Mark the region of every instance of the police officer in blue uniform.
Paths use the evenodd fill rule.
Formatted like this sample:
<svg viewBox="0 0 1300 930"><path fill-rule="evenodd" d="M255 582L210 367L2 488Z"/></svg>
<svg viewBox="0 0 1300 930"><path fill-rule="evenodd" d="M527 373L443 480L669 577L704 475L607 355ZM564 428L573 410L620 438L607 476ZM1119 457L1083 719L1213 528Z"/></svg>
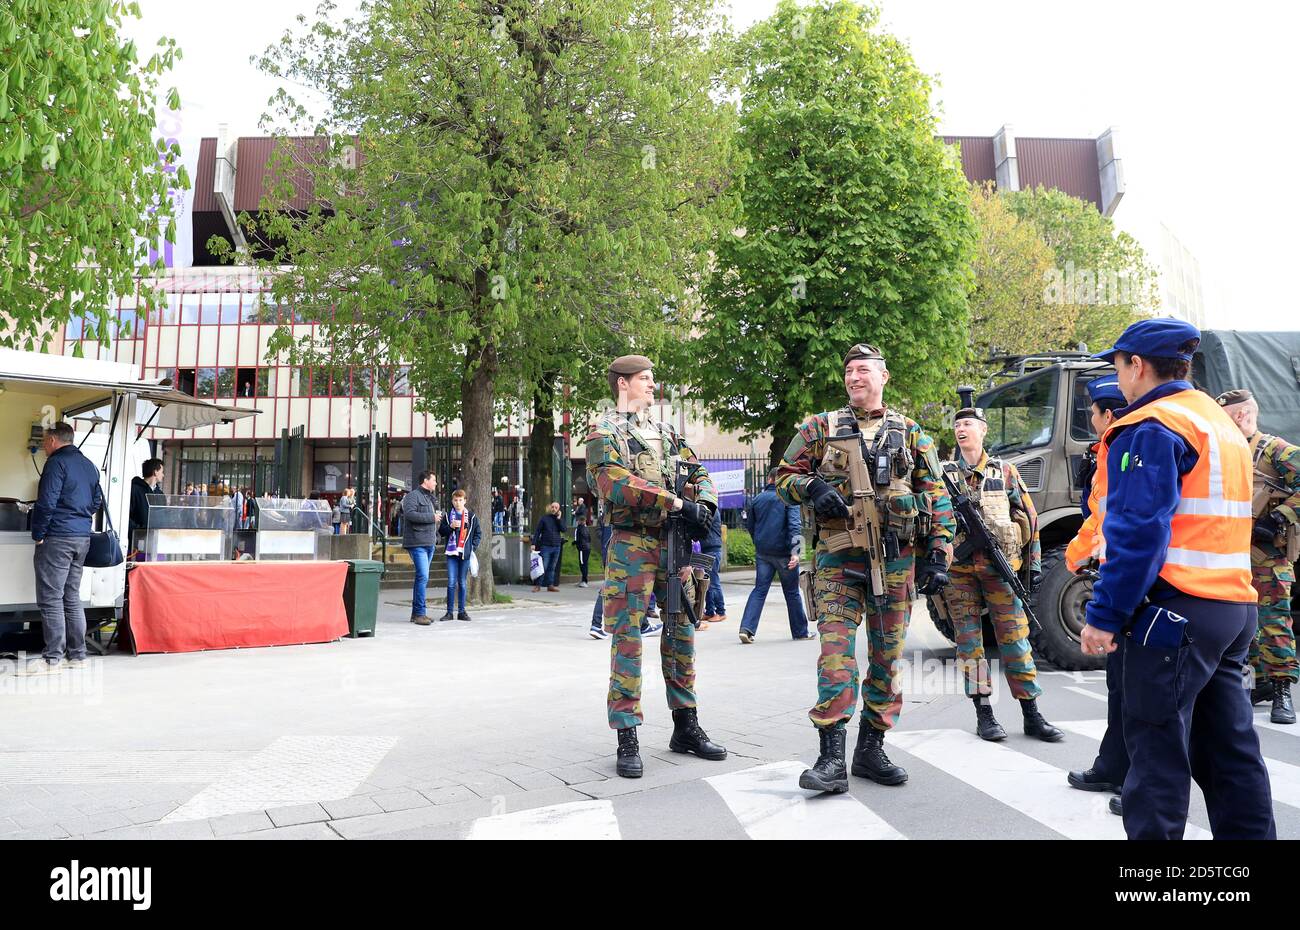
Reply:
<svg viewBox="0 0 1300 930"><path fill-rule="evenodd" d="M1213 400L1186 381L1200 331L1181 320L1159 319L1134 323L1101 358L1115 364L1119 386L1129 404L1104 437L1098 464L1106 469L1106 508L1102 524L1103 558L1080 644L1085 654L1117 653L1122 681L1121 715L1130 766L1123 788L1123 822L1129 839L1181 839L1185 829L1192 778L1202 788L1213 834L1218 839L1276 839L1268 775L1261 756L1243 671L1256 627L1256 608L1249 579L1251 461L1243 439Z"/></svg>
<svg viewBox="0 0 1300 930"><path fill-rule="evenodd" d="M1082 771L1076 770L1068 772L1067 781L1072 787L1086 791L1120 793L1129 768L1129 757L1124 744L1121 711L1120 670L1116 652L1107 656L1106 669L1107 701L1107 728L1102 738L1099 751L1091 767ZM1078 483L1082 491L1081 507L1085 520L1090 516L1089 498L1097 463L1097 454L1101 438L1127 402L1120 390L1117 376L1109 374L1091 380L1087 387L1091 403L1091 419L1094 432L1099 438L1089 449L1080 468ZM1121 798L1115 797L1110 800L1110 811L1118 815L1122 813Z"/></svg>

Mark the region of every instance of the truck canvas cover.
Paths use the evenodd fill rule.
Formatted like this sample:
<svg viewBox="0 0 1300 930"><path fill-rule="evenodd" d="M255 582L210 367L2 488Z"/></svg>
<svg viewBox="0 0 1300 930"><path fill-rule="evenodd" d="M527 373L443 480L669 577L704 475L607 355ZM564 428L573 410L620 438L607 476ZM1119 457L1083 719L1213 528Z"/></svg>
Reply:
<svg viewBox="0 0 1300 930"><path fill-rule="evenodd" d="M1193 378L1196 386L1213 396L1234 388L1247 388L1253 393L1260 406L1259 427L1263 432L1279 436L1293 443L1300 443L1300 332L1268 332L1215 330L1203 331L1201 343L1193 363Z"/></svg>

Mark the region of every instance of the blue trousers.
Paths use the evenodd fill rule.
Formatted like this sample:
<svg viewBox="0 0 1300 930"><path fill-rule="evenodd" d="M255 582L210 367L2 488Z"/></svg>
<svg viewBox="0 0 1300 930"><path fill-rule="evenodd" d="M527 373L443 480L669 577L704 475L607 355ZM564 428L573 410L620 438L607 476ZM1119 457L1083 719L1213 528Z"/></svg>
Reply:
<svg viewBox="0 0 1300 930"><path fill-rule="evenodd" d="M415 569L415 577L413 581L413 592L412 617L424 616L426 612L426 591L428 583L429 569L434 547L430 546L418 546L407 549Z"/></svg>
<svg viewBox="0 0 1300 930"><path fill-rule="evenodd" d="M558 578L562 546L544 546L539 548L545 570L544 574L537 584L545 587L558 585Z"/></svg>
<svg viewBox="0 0 1300 930"><path fill-rule="evenodd" d="M447 599L446 611L453 614L466 611L466 587L469 570L467 557L448 555L446 559L448 576Z"/></svg>
<svg viewBox="0 0 1300 930"><path fill-rule="evenodd" d="M702 548L702 554L712 557L713 566L710 572L710 581L705 600L705 614L710 616L717 615L725 615L725 604L720 579L721 547L716 548Z"/></svg>
<svg viewBox="0 0 1300 930"><path fill-rule="evenodd" d="M1220 602L1180 595L1159 605L1188 619L1178 648L1157 648L1125 633L1120 636L1123 732L1131 763L1123 788L1124 825L1129 839L1183 839L1192 779L1196 781L1204 795L1212 833L1216 839L1276 839L1270 784L1254 726L1250 696L1253 674L1248 664L1248 648L1257 631L1257 605Z"/></svg>
<svg viewBox="0 0 1300 930"><path fill-rule="evenodd" d="M1106 667L1107 701L1107 728L1103 736L1098 754L1091 768L1113 784L1122 786L1129 769L1129 756L1124 741L1122 706L1122 690L1121 643L1119 648L1107 658Z"/></svg>
<svg viewBox="0 0 1300 930"><path fill-rule="evenodd" d="M788 557L756 554L756 574L755 585L747 600L740 626L741 631L756 633L764 603L774 576L779 576L782 590L786 603L791 636L795 638L805 638L808 633L808 622L798 586L798 568L788 569Z"/></svg>

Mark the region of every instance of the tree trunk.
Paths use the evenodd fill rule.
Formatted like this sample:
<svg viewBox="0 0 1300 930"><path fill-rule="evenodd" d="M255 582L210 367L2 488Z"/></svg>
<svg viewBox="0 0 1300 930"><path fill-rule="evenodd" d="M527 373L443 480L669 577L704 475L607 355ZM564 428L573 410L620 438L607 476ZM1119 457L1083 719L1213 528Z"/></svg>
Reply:
<svg viewBox="0 0 1300 930"><path fill-rule="evenodd" d="M478 549L479 575L467 581L467 597L475 604L491 605L495 599L492 566L491 499L495 426L493 413L495 379L498 369L497 346L491 341L481 344L471 344L461 388L462 456L462 474L470 508L478 518L482 533ZM470 372L470 367L476 360L478 365Z"/></svg>
<svg viewBox="0 0 1300 930"><path fill-rule="evenodd" d="M772 440L769 452L769 471L779 465L790 442L796 433L798 422L794 414L782 409L773 417L771 430Z"/></svg>
<svg viewBox="0 0 1300 930"><path fill-rule="evenodd" d="M528 485L530 508L530 518L529 529L535 527L551 502L553 475L555 389L551 378L543 378L534 390L533 412L528 451Z"/></svg>

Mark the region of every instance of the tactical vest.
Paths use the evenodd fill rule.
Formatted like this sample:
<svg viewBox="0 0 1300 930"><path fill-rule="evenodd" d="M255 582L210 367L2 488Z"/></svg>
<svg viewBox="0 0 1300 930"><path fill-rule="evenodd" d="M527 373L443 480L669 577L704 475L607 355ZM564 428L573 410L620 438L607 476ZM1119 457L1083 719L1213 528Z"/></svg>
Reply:
<svg viewBox="0 0 1300 930"><path fill-rule="evenodd" d="M1013 515L1007 490L1007 468L1003 461L990 458L976 489L968 491L972 501L977 505L985 522L1013 569L1018 571L1023 563L1024 549L1031 536L1028 519L1018 512ZM967 473L957 461L944 462L942 467L958 487L969 489ZM954 548L960 547L965 540L965 533L959 533L954 541Z"/></svg>
<svg viewBox="0 0 1300 930"><path fill-rule="evenodd" d="M863 456L863 446L867 449L866 469L873 479L873 490L882 532L895 534L900 547L910 545L917 537L920 512L917 495L912 486L913 458L907 444L907 423L901 415L888 410L882 418L862 428L851 408L845 407L828 415L828 440L843 434L860 432L862 442L845 443L843 447L827 444L825 454L815 471L831 485L842 492L851 489L852 464ZM818 520L818 536L830 553L854 548L849 533L850 521L843 519ZM850 493L843 493L844 498L851 501Z"/></svg>
<svg viewBox="0 0 1300 930"><path fill-rule="evenodd" d="M673 489L676 464L680 456L680 445L666 425L658 422L635 427L620 416L610 416L605 421L610 427L622 460L632 474L658 487ZM667 514L661 510L654 513L642 510L638 514L638 522L650 527L660 526L667 520ZM656 433L661 453L656 453L653 443Z"/></svg>
<svg viewBox="0 0 1300 930"><path fill-rule="evenodd" d="M1253 464L1252 515L1256 519L1270 512L1289 498L1292 494L1283 481L1282 476L1269 457L1265 453L1267 445L1276 438L1257 431L1251 443ZM1300 528L1288 523L1281 548L1288 560L1293 562L1300 558ZM1251 554L1262 560L1264 553L1253 546Z"/></svg>

